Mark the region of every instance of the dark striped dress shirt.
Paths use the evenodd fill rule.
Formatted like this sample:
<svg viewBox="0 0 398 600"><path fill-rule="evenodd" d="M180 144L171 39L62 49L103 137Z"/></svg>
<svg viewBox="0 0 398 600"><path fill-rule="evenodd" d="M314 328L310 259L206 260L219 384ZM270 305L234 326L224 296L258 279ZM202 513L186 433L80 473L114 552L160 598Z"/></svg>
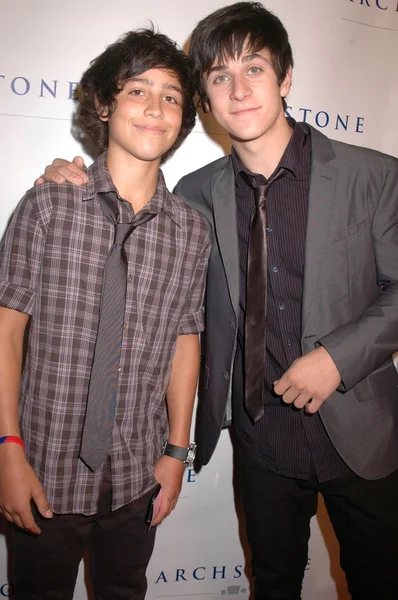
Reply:
<svg viewBox="0 0 398 600"><path fill-rule="evenodd" d="M264 371L265 385L265 414L254 426L244 409L244 381L243 377L244 343L244 325L247 288L247 258L251 216L254 209L254 191L250 183L254 179L258 185L267 182L262 175L254 174L246 169L235 151L231 152L236 181L237 219L240 259L240 308L237 351L234 368L233 393L233 407L234 423L246 455L262 464L271 471L285 476L306 479L315 474L321 482L347 475L349 470L334 448L318 414L311 416L304 411L283 403L273 392L273 382L278 379L301 354L300 334L304 267L304 258L311 162L311 136L304 123L291 124L295 126L292 136L275 172L284 167L287 173L269 187L266 209L267 223L268 278L266 332L267 353Z"/></svg>

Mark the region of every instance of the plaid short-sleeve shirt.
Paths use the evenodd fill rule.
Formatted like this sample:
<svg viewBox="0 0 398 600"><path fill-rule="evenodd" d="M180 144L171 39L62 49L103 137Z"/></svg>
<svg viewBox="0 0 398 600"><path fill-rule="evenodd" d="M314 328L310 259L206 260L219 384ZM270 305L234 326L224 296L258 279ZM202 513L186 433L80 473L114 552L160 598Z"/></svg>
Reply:
<svg viewBox="0 0 398 600"><path fill-rule="evenodd" d="M54 513L96 513L103 467L92 473L78 457L99 319L99 311L104 264L114 236L114 227L103 215L97 196L99 192L116 191L106 166L106 156L102 155L88 170L89 183L85 186L44 184L29 191L18 205L0 247L0 306L31 314L28 348L20 391L20 421L28 460L41 480ZM207 263L210 250L209 228L203 217L167 190L160 171L157 191L144 209L157 214L152 220L136 229L124 245L129 265L118 396L110 461L114 510L143 495L154 483L153 472L168 428L165 397L178 334L199 333L203 328L203 300ZM118 197L120 221L130 221L132 216L131 205Z"/></svg>

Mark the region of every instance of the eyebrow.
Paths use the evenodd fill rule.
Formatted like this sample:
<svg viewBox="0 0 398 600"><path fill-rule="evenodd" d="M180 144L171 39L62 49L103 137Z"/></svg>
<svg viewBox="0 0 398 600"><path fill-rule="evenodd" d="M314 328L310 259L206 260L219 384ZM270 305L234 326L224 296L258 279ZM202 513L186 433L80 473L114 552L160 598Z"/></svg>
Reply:
<svg viewBox="0 0 398 600"><path fill-rule="evenodd" d="M264 62L268 62L266 57L263 55L259 53L254 53L242 56L242 62L246 63L251 61L257 59L263 60ZM209 75L214 72L219 72L227 69L227 66L224 64L217 64L219 65L215 65L209 69L208 74Z"/></svg>
<svg viewBox="0 0 398 600"><path fill-rule="evenodd" d="M150 87L154 87L156 84L156 82L145 77L134 77L130 79L125 83L131 82L135 82L142 83L149 86ZM178 86L174 84L168 83L163 83L162 86L163 89L168 90L175 91L183 95L183 93L182 89Z"/></svg>

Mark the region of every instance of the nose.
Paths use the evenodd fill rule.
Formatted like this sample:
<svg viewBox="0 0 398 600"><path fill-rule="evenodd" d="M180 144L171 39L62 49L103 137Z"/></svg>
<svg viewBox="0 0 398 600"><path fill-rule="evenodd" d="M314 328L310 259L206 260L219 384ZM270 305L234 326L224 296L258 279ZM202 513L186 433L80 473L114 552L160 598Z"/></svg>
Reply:
<svg viewBox="0 0 398 600"><path fill-rule="evenodd" d="M240 101L244 100L251 95L251 90L249 82L243 76L239 75L235 75L232 81L231 91L230 96L231 100L235 100Z"/></svg>
<svg viewBox="0 0 398 600"><path fill-rule="evenodd" d="M163 114L161 97L154 95L150 95L145 111L145 114L154 118L157 119L163 118Z"/></svg>

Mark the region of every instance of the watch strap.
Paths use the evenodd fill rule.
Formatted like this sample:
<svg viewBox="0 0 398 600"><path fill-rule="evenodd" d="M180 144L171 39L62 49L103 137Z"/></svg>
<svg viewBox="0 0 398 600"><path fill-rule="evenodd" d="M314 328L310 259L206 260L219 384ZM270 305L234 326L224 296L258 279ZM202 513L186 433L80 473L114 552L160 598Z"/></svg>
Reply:
<svg viewBox="0 0 398 600"><path fill-rule="evenodd" d="M170 457L175 458L184 462L187 460L189 448L177 446L166 442L165 441L162 454Z"/></svg>

